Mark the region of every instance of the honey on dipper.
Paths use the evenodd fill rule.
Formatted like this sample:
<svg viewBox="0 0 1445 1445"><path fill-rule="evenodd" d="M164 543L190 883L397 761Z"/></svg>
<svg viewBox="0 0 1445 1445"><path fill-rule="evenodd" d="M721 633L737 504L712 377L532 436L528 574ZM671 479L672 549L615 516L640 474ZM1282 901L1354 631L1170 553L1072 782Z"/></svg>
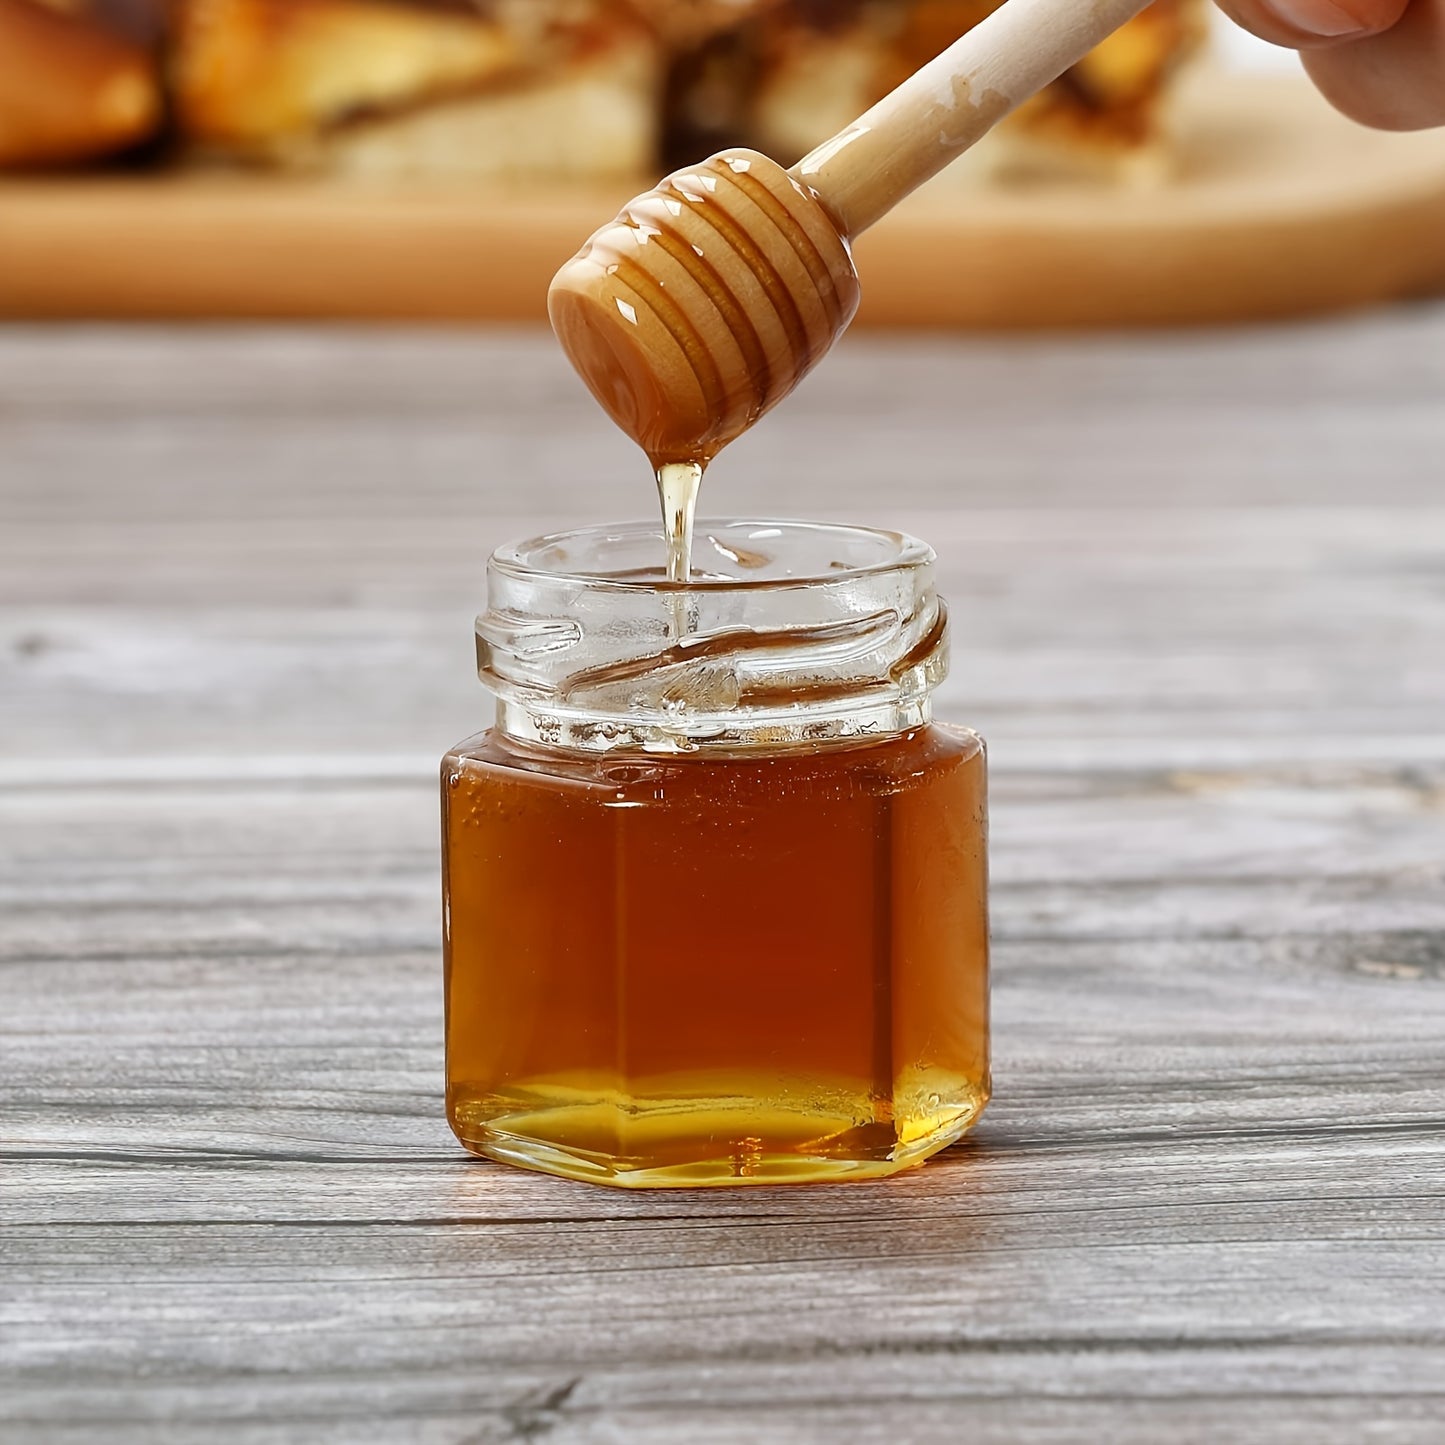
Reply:
<svg viewBox="0 0 1445 1445"><path fill-rule="evenodd" d="M835 342L856 311L860 292L848 245L833 220L797 181L759 153L735 150L665 178L655 189L635 199L558 273L548 295L553 327L580 376L617 425L643 449L656 473L670 544L672 579L685 577L688 538L702 472L719 451L785 397Z"/></svg>

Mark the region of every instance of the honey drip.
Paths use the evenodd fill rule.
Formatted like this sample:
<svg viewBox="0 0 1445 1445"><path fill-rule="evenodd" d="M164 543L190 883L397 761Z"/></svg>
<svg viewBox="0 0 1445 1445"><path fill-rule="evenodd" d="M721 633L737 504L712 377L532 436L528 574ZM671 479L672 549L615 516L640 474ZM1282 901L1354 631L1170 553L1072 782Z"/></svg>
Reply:
<svg viewBox="0 0 1445 1445"><path fill-rule="evenodd" d="M690 578L693 531L696 505L705 464L696 461L663 463L657 467L656 476L663 517L664 533L667 545L667 578L672 583L686 583Z"/></svg>

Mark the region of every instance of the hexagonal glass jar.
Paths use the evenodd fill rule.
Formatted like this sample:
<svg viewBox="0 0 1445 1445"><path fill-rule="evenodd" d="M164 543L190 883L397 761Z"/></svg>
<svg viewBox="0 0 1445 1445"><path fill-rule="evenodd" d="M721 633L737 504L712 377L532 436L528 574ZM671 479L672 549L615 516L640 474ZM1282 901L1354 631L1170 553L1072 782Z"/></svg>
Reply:
<svg viewBox="0 0 1445 1445"><path fill-rule="evenodd" d="M699 522L689 582L668 583L656 525L588 529L501 548L488 565L488 610L477 622L479 675L497 699L496 725L449 752L443 764L447 1118L467 1149L499 1160L601 1183L635 1186L724 1185L887 1175L919 1162L962 1135L988 1100L986 797L984 747L975 733L931 721L931 693L947 668L947 611L934 590L932 550L900 534L815 523Z"/></svg>

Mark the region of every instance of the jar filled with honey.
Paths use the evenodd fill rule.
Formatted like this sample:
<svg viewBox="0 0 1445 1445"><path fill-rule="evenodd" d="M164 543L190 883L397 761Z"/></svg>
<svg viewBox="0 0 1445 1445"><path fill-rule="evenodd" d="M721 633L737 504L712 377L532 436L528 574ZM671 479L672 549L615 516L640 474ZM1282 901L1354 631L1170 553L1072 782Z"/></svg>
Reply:
<svg viewBox="0 0 1445 1445"><path fill-rule="evenodd" d="M948 630L928 546L899 534L843 525L699 521L688 581L668 582L660 530L643 524L569 532L499 549L488 566L488 609L476 625L480 677L496 698L496 725L449 752L442 765L448 1121L467 1149L492 1158L579 1179L622 1186L705 1186L876 1177L914 1166L955 1140L977 1119L988 1097L985 748L975 733L931 721L931 694L947 669Z"/></svg>

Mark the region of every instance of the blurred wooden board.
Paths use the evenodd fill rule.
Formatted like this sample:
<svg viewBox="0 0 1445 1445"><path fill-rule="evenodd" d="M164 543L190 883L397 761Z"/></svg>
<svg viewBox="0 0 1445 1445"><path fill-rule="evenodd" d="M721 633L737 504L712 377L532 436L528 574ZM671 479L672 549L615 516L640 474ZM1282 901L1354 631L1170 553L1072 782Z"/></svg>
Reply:
<svg viewBox="0 0 1445 1445"><path fill-rule="evenodd" d="M1203 75L1180 100L1178 174L1157 184L1107 185L1076 180L987 189L947 174L861 240L857 251L864 284L863 320L876 324L1007 327L1231 321L1341 309L1445 288L1445 134L1386 135L1359 128L1332 112L1299 77ZM152 176L13 180L0 184L0 314L15 317L312 317L537 320L554 268L641 183L556 196L416 184L402 189L269 176L191 173Z"/></svg>

